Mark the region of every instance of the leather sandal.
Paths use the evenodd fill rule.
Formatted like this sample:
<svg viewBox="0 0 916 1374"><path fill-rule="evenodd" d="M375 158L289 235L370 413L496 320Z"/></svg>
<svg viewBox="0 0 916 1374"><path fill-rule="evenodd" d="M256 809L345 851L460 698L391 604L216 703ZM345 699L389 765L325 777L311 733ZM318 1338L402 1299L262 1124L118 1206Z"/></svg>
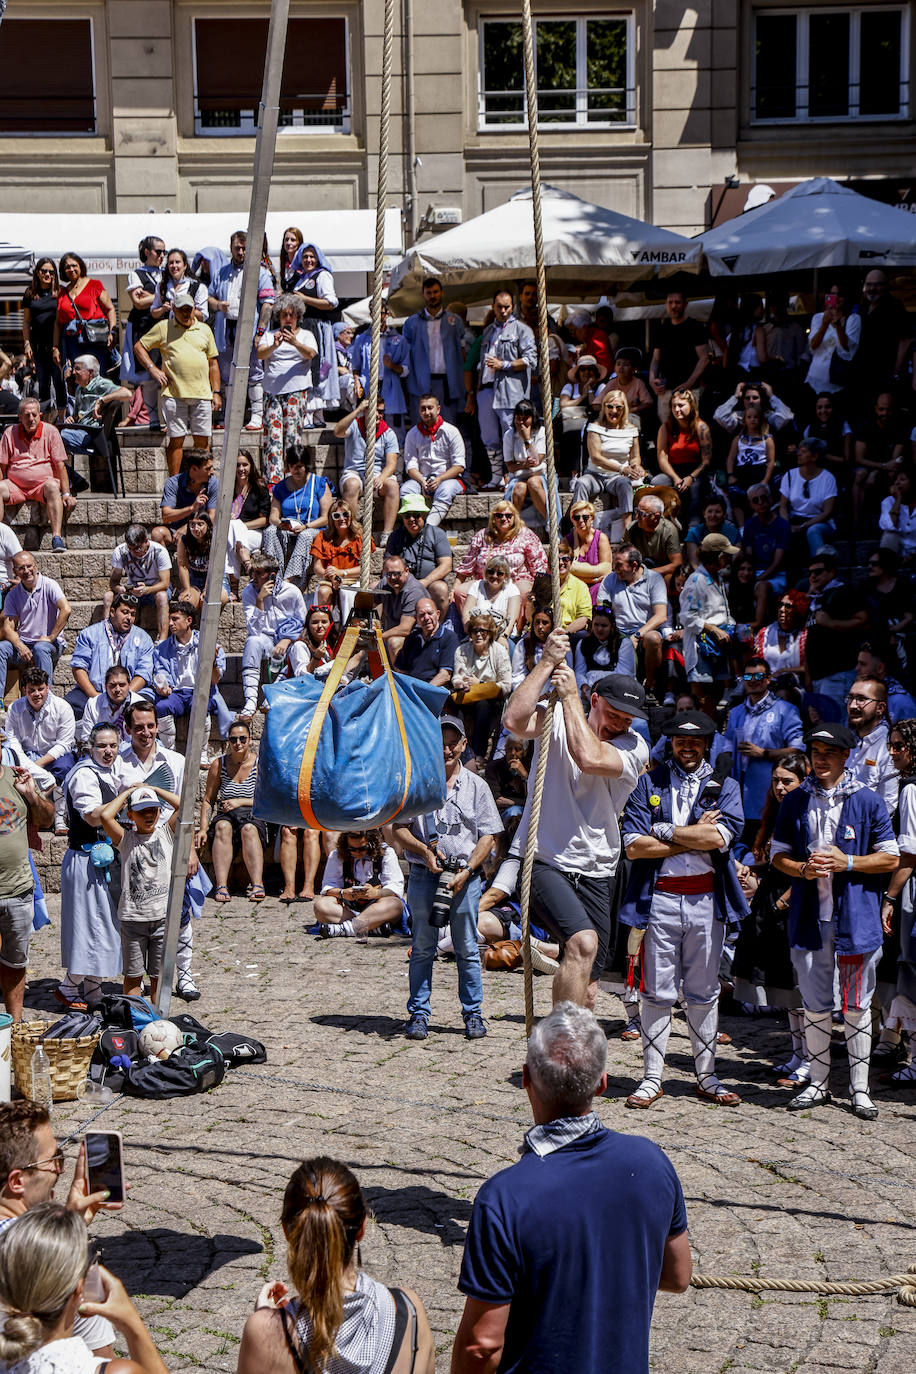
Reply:
<svg viewBox="0 0 916 1374"><path fill-rule="evenodd" d="M644 1110L650 1107L660 1098L664 1095L663 1090L660 1085L658 1090L653 1096L649 1097L640 1096L635 1093L627 1097L624 1104L627 1108Z"/></svg>
<svg viewBox="0 0 916 1374"><path fill-rule="evenodd" d="M213 900L218 903L226 903L230 901L231 897L228 887L221 885L216 887L213 893Z"/></svg>
<svg viewBox="0 0 916 1374"><path fill-rule="evenodd" d="M718 1090L708 1090L701 1087L697 1084L694 1089L697 1096L718 1106L734 1107L741 1104L741 1099L739 1095L726 1089L721 1084Z"/></svg>

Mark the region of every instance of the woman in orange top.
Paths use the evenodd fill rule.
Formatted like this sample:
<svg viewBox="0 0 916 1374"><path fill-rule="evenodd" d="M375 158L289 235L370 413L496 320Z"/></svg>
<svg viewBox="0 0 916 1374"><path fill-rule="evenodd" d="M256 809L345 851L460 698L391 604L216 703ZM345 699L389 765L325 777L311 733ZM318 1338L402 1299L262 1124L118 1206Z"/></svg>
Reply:
<svg viewBox="0 0 916 1374"><path fill-rule="evenodd" d="M708 471L712 458L712 440L708 425L699 418L696 397L690 389L682 388L672 393L669 419L660 427L657 440L657 459L660 472L680 495L682 505L692 514L698 510L706 496Z"/></svg>
<svg viewBox="0 0 916 1374"><path fill-rule="evenodd" d="M362 540L361 531L354 521L352 509L346 501L338 499L330 506L327 532L323 530L315 537L311 547L313 572L322 580L317 589L317 602L329 604L342 586L355 586L359 580ZM376 549L373 540L370 549Z"/></svg>

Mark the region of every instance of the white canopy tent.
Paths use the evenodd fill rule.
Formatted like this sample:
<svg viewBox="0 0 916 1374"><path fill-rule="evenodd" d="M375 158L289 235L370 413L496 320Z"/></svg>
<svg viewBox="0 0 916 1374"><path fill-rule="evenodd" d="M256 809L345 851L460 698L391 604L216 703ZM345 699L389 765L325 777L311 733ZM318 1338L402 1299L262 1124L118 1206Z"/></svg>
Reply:
<svg viewBox="0 0 916 1374"><path fill-rule="evenodd" d="M66 250L78 253L86 262L89 272L96 276L125 275L137 265L137 246L140 240L151 233L162 237L168 247L182 247L191 257L198 249L212 245L228 247L231 233L246 226L247 212L198 214L0 214L0 239L27 246L33 256L48 255L57 260ZM375 212L367 210L305 212L300 209L267 214L268 245L276 263L284 229L293 224L326 255L336 275L361 274L359 281L336 283L342 295L363 295L366 289L365 275L372 272L374 262ZM385 252L395 260L403 252L401 213L393 208L386 213ZM0 270L15 270L8 268L0 247Z"/></svg>
<svg viewBox="0 0 916 1374"><path fill-rule="evenodd" d="M605 287L610 281L633 281L651 276L698 270L701 255L695 241L585 201L567 191L544 185L542 192L544 252L549 288L558 295L596 295L595 286ZM390 289L393 307L399 312L422 304L422 280L428 276L440 277L447 297L476 300L496 284L535 274L531 191L527 188L518 192L506 203L436 237L415 246L392 271Z"/></svg>
<svg viewBox="0 0 916 1374"><path fill-rule="evenodd" d="M15 242L7 242L4 231L0 227L0 273L27 273L31 271L32 257L31 251Z"/></svg>
<svg viewBox="0 0 916 1374"><path fill-rule="evenodd" d="M710 230L693 241L702 249L711 275L744 276L779 271L850 266L863 268L916 265L916 217L853 191L826 177L803 182L784 194Z"/></svg>

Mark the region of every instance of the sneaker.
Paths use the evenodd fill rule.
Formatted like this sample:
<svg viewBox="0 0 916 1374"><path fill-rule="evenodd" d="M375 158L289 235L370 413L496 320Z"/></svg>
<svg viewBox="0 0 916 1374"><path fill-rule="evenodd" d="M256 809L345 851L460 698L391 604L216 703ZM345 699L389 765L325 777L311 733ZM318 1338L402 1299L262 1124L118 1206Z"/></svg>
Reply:
<svg viewBox="0 0 916 1374"><path fill-rule="evenodd" d="M484 1038L487 1034L487 1027L481 1014L477 1013L471 1013L465 1019L465 1036L469 1039L475 1039Z"/></svg>
<svg viewBox="0 0 916 1374"><path fill-rule="evenodd" d="M354 938L356 933L351 920L345 920L338 923L321 923L321 928L319 932L319 938L324 938L347 937Z"/></svg>
<svg viewBox="0 0 916 1374"><path fill-rule="evenodd" d="M187 1002L193 1002L200 999L201 994L190 974L186 972L182 972L178 977L175 988L176 994Z"/></svg>
<svg viewBox="0 0 916 1374"><path fill-rule="evenodd" d="M532 937L531 942L531 964L534 971L543 975L553 976L559 970L559 963L540 948L537 941Z"/></svg>
<svg viewBox="0 0 916 1374"><path fill-rule="evenodd" d="M51 546L53 551L59 552L67 550L67 545L61 536L57 535L52 537Z"/></svg>
<svg viewBox="0 0 916 1374"><path fill-rule="evenodd" d="M428 1021L426 1017L419 1013L414 1013L409 1017L404 1030L404 1038L415 1041L425 1040L428 1036Z"/></svg>

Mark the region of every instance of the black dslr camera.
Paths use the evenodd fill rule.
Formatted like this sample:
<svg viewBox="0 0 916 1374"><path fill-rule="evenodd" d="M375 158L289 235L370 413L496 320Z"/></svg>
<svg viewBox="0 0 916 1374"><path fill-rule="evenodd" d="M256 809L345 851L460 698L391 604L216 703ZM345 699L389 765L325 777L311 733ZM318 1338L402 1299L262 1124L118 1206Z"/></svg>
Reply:
<svg viewBox="0 0 916 1374"><path fill-rule="evenodd" d="M443 856L437 852L436 857L441 868L432 902L429 920L436 929L443 929L449 924L451 904L454 894L448 880L450 876L462 872L466 866L464 861L456 857Z"/></svg>

